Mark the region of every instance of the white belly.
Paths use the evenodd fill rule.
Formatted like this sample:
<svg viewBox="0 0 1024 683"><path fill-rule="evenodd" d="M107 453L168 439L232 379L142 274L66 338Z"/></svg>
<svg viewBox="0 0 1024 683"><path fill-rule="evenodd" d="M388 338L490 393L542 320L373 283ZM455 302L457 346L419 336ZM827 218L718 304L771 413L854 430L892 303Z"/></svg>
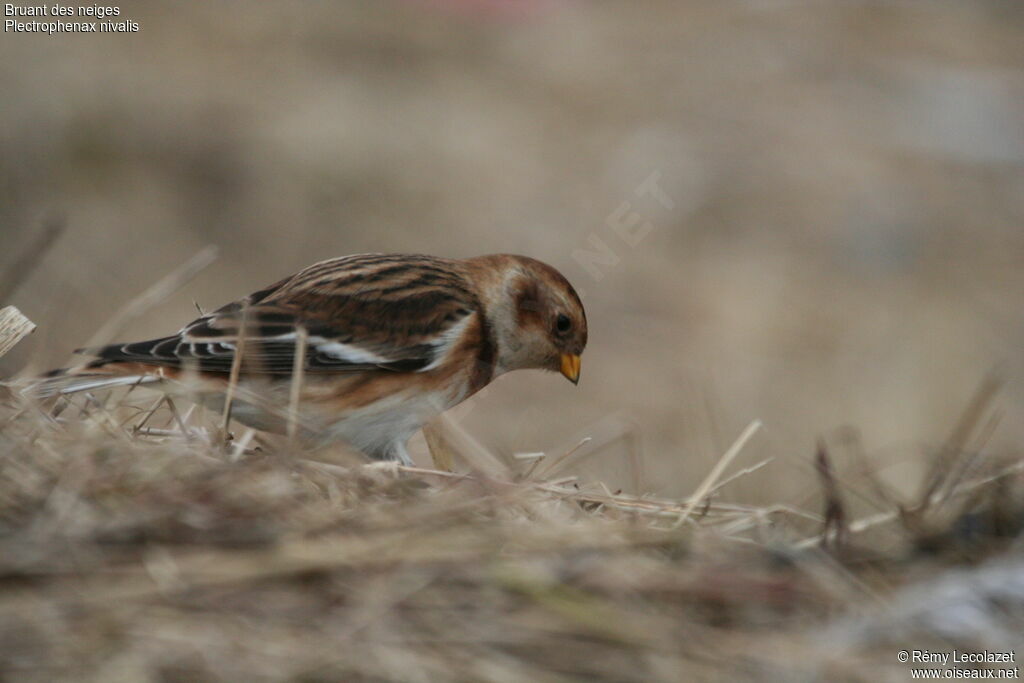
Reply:
<svg viewBox="0 0 1024 683"><path fill-rule="evenodd" d="M340 413L334 401L305 398L299 405L300 429L303 439L320 444L342 441L372 458L382 460L396 460L412 465L405 446L409 439L429 420L462 401L467 392L463 391L455 395L400 392L360 408L353 408ZM259 402L245 402L245 391L240 391L233 404L232 417L242 423L259 430L283 433L287 431L287 387L261 387L253 393L261 397ZM206 402L217 409L222 406L223 396L210 396ZM268 402L283 409L270 411L266 409Z"/></svg>
<svg viewBox="0 0 1024 683"><path fill-rule="evenodd" d="M384 405L376 404L365 409L354 411L343 417L327 424L316 438L322 441L343 441L373 458L384 460L398 460L408 465L413 464L406 450L406 443L425 423L442 412L448 406L424 397L414 401L397 399L387 401Z"/></svg>

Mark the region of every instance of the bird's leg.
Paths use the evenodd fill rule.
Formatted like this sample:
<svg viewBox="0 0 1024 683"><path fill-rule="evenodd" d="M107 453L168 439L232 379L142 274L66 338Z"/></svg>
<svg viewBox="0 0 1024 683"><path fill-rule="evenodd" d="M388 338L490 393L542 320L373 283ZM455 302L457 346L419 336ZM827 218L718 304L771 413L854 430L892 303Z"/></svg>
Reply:
<svg viewBox="0 0 1024 683"><path fill-rule="evenodd" d="M407 451L406 446L404 442L398 442L394 449L394 454L395 458L401 465L408 466L414 466L414 463L411 457Z"/></svg>

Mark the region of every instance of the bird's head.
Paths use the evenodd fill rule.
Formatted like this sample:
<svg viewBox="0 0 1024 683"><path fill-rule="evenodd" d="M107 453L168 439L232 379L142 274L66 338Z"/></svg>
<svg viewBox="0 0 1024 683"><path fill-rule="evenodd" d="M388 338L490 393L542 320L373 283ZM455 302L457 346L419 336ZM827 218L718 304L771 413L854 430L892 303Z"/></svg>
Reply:
<svg viewBox="0 0 1024 683"><path fill-rule="evenodd" d="M498 373L519 369L543 369L559 372L575 384L580 378L581 357L587 342L587 320L581 300L567 279L556 268L526 256L498 255L484 258L494 260L500 278L494 282L494 296L488 311L489 321L494 329L498 350L497 359Z"/></svg>

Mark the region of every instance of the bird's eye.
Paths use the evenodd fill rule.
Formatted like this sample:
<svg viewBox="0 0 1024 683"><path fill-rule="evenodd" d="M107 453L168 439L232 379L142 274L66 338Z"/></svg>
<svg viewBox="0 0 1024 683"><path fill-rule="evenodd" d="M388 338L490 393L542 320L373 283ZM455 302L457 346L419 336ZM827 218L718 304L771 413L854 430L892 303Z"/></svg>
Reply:
<svg viewBox="0 0 1024 683"><path fill-rule="evenodd" d="M572 328L572 323L569 317L564 314L559 314L556 319L556 331L561 334L567 333Z"/></svg>

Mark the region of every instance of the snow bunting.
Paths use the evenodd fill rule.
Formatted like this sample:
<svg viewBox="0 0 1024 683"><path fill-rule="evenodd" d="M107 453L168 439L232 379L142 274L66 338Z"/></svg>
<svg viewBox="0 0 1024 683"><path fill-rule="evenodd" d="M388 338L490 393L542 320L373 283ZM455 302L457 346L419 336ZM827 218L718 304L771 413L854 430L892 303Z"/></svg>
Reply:
<svg viewBox="0 0 1024 683"><path fill-rule="evenodd" d="M296 419L304 436L322 442L340 440L376 459L410 462L405 443L427 420L465 400L504 372L531 368L558 371L575 384L580 376L580 358L587 341L587 323L582 303L570 283L555 268L529 257L500 254L459 260L421 255L362 254L325 260L189 323L176 334L152 340L79 350L96 358L79 368L52 372L42 393L54 394L144 383L160 383L165 392L177 390L212 406L223 408L233 370L239 379L232 388L231 417L260 430L284 432L289 424L289 402L297 399Z"/></svg>

